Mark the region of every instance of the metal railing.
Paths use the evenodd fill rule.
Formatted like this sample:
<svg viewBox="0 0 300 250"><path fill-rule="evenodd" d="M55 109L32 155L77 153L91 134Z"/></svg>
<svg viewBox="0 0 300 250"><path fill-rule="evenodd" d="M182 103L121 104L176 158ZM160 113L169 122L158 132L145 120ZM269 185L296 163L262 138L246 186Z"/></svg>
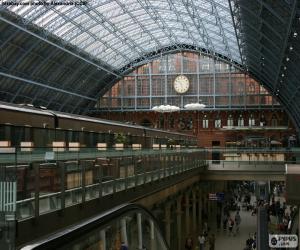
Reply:
<svg viewBox="0 0 300 250"><path fill-rule="evenodd" d="M205 156L205 150L201 149L171 149L149 150L131 150L127 149L119 150L108 150L104 151L97 148L81 148L76 151L68 151L64 148L32 148L27 151L21 151L20 148L13 151L0 154L0 164L2 169L5 169L5 173L11 175L17 183L17 192L16 210L17 220L23 220L35 217L94 199L98 199L102 197L156 181L160 181L196 168L200 169L206 167Z"/></svg>

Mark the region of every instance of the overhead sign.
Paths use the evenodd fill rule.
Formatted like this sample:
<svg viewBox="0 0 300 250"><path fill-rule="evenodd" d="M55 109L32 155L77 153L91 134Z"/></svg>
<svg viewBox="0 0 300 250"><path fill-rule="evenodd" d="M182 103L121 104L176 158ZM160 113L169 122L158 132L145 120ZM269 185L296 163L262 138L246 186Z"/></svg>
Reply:
<svg viewBox="0 0 300 250"><path fill-rule="evenodd" d="M209 193L208 198L210 200L220 201L224 201L224 193L222 192L219 192L215 193Z"/></svg>

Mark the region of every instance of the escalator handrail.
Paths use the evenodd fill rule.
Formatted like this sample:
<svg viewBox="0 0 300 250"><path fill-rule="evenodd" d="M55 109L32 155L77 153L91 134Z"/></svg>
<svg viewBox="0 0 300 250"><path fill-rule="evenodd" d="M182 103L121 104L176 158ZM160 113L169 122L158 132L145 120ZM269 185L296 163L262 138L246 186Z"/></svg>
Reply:
<svg viewBox="0 0 300 250"><path fill-rule="evenodd" d="M137 204L130 203L126 203L115 207L104 212L100 214L85 220L53 234L48 235L38 240L20 248L20 250L41 250L56 249L61 246L83 235L88 233L97 228L107 224L111 221L113 221L125 215L130 212L139 211L143 214L145 214L153 220L154 226L161 236L161 238L168 250L169 247L166 241L158 224L157 220L154 216L149 210L142 206Z"/></svg>

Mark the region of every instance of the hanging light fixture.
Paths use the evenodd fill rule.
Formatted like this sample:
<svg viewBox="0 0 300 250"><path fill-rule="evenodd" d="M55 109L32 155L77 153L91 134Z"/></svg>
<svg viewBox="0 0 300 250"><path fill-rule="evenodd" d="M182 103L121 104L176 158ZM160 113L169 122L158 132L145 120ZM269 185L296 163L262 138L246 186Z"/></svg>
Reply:
<svg viewBox="0 0 300 250"><path fill-rule="evenodd" d="M159 106L155 106L151 109L154 111L163 113L166 112L173 112L180 111L180 108L176 106L172 105L161 105Z"/></svg>
<svg viewBox="0 0 300 250"><path fill-rule="evenodd" d="M199 103L189 103L191 104L186 104L184 107L185 109L190 110L198 110L203 109L207 106L205 104Z"/></svg>

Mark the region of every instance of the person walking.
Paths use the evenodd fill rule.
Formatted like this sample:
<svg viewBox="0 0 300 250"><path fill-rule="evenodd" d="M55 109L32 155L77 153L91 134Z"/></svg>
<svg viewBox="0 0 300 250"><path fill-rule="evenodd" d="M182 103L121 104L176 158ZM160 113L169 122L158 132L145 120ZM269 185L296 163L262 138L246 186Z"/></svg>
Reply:
<svg viewBox="0 0 300 250"><path fill-rule="evenodd" d="M228 221L228 223L229 235L233 234L232 233L233 228L234 224L234 220L230 217Z"/></svg>
<svg viewBox="0 0 300 250"><path fill-rule="evenodd" d="M235 229L235 234L238 234L239 233L239 229L241 221L241 217L239 213L239 211L237 211L235 217L235 221L236 229L235 227L236 231Z"/></svg>
<svg viewBox="0 0 300 250"><path fill-rule="evenodd" d="M186 238L185 246L185 250L192 250L193 248L193 240L191 236L190 236Z"/></svg>
<svg viewBox="0 0 300 250"><path fill-rule="evenodd" d="M223 230L226 231L227 229L228 219L226 215L224 215L223 222Z"/></svg>
<svg viewBox="0 0 300 250"><path fill-rule="evenodd" d="M221 214L219 213L218 212L216 217L217 225L217 230L219 233L221 221Z"/></svg>
<svg viewBox="0 0 300 250"><path fill-rule="evenodd" d="M209 238L209 250L214 250L215 248L215 236L213 233Z"/></svg>
<svg viewBox="0 0 300 250"><path fill-rule="evenodd" d="M200 248L200 250L204 250L205 248L205 238L203 232L199 237L198 235L198 240Z"/></svg>
<svg viewBox="0 0 300 250"><path fill-rule="evenodd" d="M124 243L126 242L121 242L121 245L120 250L128 250L128 246Z"/></svg>

